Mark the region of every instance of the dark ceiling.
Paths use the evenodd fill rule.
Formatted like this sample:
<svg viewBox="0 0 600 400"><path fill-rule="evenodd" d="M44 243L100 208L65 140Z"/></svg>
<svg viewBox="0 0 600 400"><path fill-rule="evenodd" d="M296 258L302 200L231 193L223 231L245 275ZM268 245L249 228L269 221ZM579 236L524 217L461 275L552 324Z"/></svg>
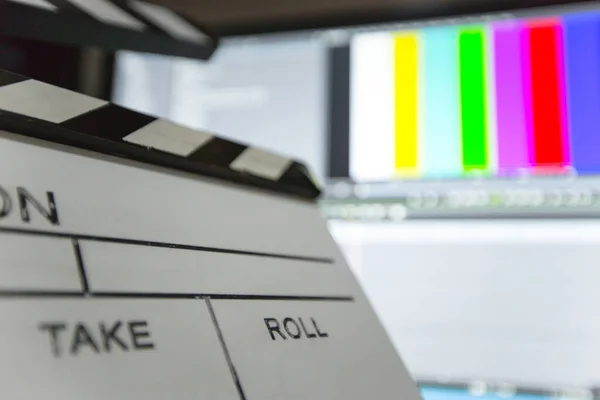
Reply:
<svg viewBox="0 0 600 400"><path fill-rule="evenodd" d="M573 3L590 3L594 1L541 0L150 0L172 8L187 15L200 24L220 35L231 35L316 28L408 20L424 18L431 18L480 13L507 11L517 9Z"/></svg>

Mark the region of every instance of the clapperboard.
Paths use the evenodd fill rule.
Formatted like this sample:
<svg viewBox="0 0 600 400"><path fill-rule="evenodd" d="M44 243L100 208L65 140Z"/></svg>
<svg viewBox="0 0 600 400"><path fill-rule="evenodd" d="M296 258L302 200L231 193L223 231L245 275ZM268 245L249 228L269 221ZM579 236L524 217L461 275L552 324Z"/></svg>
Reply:
<svg viewBox="0 0 600 400"><path fill-rule="evenodd" d="M420 399L419 393L322 221L315 202L318 192L305 168L297 161L115 106L106 102L7 72L0 72L0 342L2 399L148 399L301 400Z"/></svg>

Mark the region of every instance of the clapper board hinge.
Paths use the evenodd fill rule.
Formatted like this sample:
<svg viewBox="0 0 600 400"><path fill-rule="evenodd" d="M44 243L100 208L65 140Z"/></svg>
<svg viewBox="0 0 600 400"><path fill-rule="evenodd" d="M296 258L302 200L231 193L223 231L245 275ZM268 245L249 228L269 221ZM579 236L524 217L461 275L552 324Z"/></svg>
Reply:
<svg viewBox="0 0 600 400"><path fill-rule="evenodd" d="M291 159L266 150L224 139L208 132L196 130L130 110L105 101L0 70L0 128L15 133L161 166L292 195L313 201L320 195L320 191L312 180L305 166Z"/></svg>

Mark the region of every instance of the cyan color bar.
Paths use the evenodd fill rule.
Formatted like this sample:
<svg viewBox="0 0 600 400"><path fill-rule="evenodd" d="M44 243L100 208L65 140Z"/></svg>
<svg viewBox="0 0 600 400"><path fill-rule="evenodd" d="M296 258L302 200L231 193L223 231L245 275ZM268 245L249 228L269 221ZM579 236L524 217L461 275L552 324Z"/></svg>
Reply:
<svg viewBox="0 0 600 400"><path fill-rule="evenodd" d="M457 28L451 27L423 29L421 38L422 48L422 74L421 93L423 129L420 133L423 165L421 170L425 176L432 178L437 177L460 176L463 170L462 164L461 123L458 40L459 32Z"/></svg>
<svg viewBox="0 0 600 400"><path fill-rule="evenodd" d="M593 14L573 14L564 18L566 72L567 80L567 96L571 149L571 163L579 174L600 174L600 13Z"/></svg>

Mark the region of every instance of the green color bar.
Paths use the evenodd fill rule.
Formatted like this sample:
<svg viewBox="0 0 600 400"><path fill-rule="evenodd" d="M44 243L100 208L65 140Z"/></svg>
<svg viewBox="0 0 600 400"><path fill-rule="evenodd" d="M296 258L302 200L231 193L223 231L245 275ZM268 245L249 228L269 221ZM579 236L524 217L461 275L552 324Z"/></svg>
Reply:
<svg viewBox="0 0 600 400"><path fill-rule="evenodd" d="M483 29L477 28L469 28L460 30L459 43L460 75L461 112L462 132L462 158L464 172L479 170L486 171L488 162L487 157L487 136L486 119L485 66L484 33Z"/></svg>

